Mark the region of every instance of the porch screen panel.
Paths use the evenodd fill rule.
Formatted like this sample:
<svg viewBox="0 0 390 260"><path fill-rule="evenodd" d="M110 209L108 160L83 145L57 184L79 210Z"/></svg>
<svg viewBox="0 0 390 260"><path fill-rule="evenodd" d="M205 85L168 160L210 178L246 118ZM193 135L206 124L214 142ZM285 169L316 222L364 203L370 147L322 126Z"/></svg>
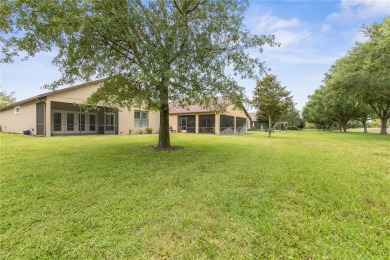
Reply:
<svg viewBox="0 0 390 260"><path fill-rule="evenodd" d="M96 115L89 115L89 130L92 131L96 131Z"/></svg>
<svg viewBox="0 0 390 260"><path fill-rule="evenodd" d="M233 116L221 115L220 118L220 133L223 134L233 134L234 132L234 118Z"/></svg>
<svg viewBox="0 0 390 260"><path fill-rule="evenodd" d="M236 117L236 132L239 133L246 133L246 118L244 118Z"/></svg>
<svg viewBox="0 0 390 260"><path fill-rule="evenodd" d="M180 133L182 132L182 116L178 116L178 125L177 123L178 127L177 132Z"/></svg>
<svg viewBox="0 0 390 260"><path fill-rule="evenodd" d="M39 135L44 135L45 133L45 103L37 103L36 106L36 121L37 119L36 126L36 134Z"/></svg>
<svg viewBox="0 0 390 260"><path fill-rule="evenodd" d="M53 116L54 118L53 117L54 124L53 129L54 127L54 131L61 131L62 125L62 114L60 113L55 112Z"/></svg>
<svg viewBox="0 0 390 260"><path fill-rule="evenodd" d="M193 133L197 132L195 131L196 127L196 120L195 116L187 116L187 133Z"/></svg>
<svg viewBox="0 0 390 260"><path fill-rule="evenodd" d="M198 132L201 133L215 133L215 115L200 115L199 118L199 127Z"/></svg>
<svg viewBox="0 0 390 260"><path fill-rule="evenodd" d="M86 127L85 123L86 119L85 121L85 114L79 114L79 130L81 131L85 131L85 125Z"/></svg>
<svg viewBox="0 0 390 260"><path fill-rule="evenodd" d="M109 131L114 131L115 129L114 122L115 118L115 114L111 113L106 113L105 119L106 119L105 123L106 129L104 130Z"/></svg>
<svg viewBox="0 0 390 260"><path fill-rule="evenodd" d="M75 122L74 123L75 119L74 121L75 118L73 113L67 113L67 131L74 131L74 124Z"/></svg>
<svg viewBox="0 0 390 260"><path fill-rule="evenodd" d="M196 119L195 115L187 115L183 116L178 116L178 131L179 133L185 130L186 133L195 133L196 127ZM183 124L183 121L185 125L181 125ZM181 120L184 119L186 120Z"/></svg>

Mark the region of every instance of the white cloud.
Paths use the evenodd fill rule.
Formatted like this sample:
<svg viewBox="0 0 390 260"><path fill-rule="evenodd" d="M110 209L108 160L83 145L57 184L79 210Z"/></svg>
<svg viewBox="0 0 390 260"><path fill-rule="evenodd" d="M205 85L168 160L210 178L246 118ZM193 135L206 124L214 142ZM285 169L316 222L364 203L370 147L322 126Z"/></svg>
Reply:
<svg viewBox="0 0 390 260"><path fill-rule="evenodd" d="M270 15L264 15L266 16L261 16L257 23L255 30L260 32L269 31L273 32L272 31L284 29L294 27L299 27L300 23L299 19L295 18L289 19L290 20L283 19Z"/></svg>
<svg viewBox="0 0 390 260"><path fill-rule="evenodd" d="M324 24L323 26L322 24L321 31L324 32L331 30L331 26L328 24Z"/></svg>
<svg viewBox="0 0 390 260"><path fill-rule="evenodd" d="M340 12L335 12L331 14L327 17L327 20L345 23L353 21L357 19L366 19L374 17L380 15L390 15L390 0L341 0L339 7L340 7Z"/></svg>
<svg viewBox="0 0 390 260"><path fill-rule="evenodd" d="M276 38L276 42L281 43L281 48L285 48L296 43L301 42L307 40L310 36L310 32L302 28L300 20L298 18L284 19L268 14L256 18L252 20L250 25L252 33L259 34L273 34Z"/></svg>
<svg viewBox="0 0 390 260"><path fill-rule="evenodd" d="M281 48L285 48L294 44L298 43L302 43L306 41L310 38L310 32L306 31L299 31L297 32L285 30L279 30L274 32L276 39L277 42L281 43Z"/></svg>

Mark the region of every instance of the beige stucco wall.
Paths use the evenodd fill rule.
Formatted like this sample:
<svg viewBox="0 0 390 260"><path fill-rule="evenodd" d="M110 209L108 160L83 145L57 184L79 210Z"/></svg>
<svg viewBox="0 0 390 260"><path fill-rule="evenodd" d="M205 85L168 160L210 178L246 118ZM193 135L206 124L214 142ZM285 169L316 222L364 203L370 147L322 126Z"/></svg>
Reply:
<svg viewBox="0 0 390 260"><path fill-rule="evenodd" d="M130 110L126 109L121 109L118 114L119 120L119 134L129 134L129 130L131 129L133 134L139 133L139 131L143 131L146 129L137 127L134 126L134 110L138 110L145 111L134 107ZM159 129L160 115L161 114L157 111L148 111L149 128L152 128L153 132L153 133L157 133Z"/></svg>
<svg viewBox="0 0 390 260"><path fill-rule="evenodd" d="M36 102L32 102L26 104L20 105L20 113L15 115L14 111L14 107L0 111L0 124L2 132L15 133L22 133L23 130L28 130L33 127L35 134L36 128Z"/></svg>
<svg viewBox="0 0 390 260"><path fill-rule="evenodd" d="M229 116L233 116L237 117L246 118L248 119L248 116L246 114L244 110L239 109L235 109L234 106L235 105L229 105L228 107L227 105L226 112L222 113Z"/></svg>
<svg viewBox="0 0 390 260"><path fill-rule="evenodd" d="M73 89L66 91L54 94L50 96L48 96L47 101L49 102L54 101L58 102L71 103L81 103L85 101L92 93L96 92L99 87L102 84L92 84L90 85L86 85L82 87Z"/></svg>
<svg viewBox="0 0 390 260"><path fill-rule="evenodd" d="M169 118L169 122L170 128L171 126L173 130L177 131L178 129L178 115L170 115Z"/></svg>
<svg viewBox="0 0 390 260"><path fill-rule="evenodd" d="M244 110L240 109L235 109L234 105L231 105L227 106L225 113L222 113L229 116L231 116L245 118L246 118L246 126L248 130L250 127L250 119L247 115Z"/></svg>

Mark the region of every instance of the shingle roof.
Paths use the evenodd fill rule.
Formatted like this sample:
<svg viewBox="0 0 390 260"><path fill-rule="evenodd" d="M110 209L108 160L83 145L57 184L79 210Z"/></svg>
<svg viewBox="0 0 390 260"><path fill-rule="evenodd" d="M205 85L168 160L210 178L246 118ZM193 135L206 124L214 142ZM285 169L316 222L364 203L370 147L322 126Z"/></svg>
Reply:
<svg viewBox="0 0 390 260"><path fill-rule="evenodd" d="M172 102L169 105L169 113L172 114L185 114L192 113L213 112L221 112L223 109L223 107L232 104L228 97L216 97L217 103L217 104L212 105L209 107L202 105L197 104L186 106L182 106L178 103ZM249 118L250 118L250 116L246 110L247 109L243 108L244 111Z"/></svg>
<svg viewBox="0 0 390 260"><path fill-rule="evenodd" d="M223 106L225 106L231 104L231 102L225 97L217 97L216 99L217 103L212 105L212 102L208 108L206 105L199 104L195 104L186 106L182 106L178 103L174 102L169 103L169 108L170 114L178 114L191 113L212 112L218 112L222 110Z"/></svg>
<svg viewBox="0 0 390 260"><path fill-rule="evenodd" d="M81 84L69 87L54 91L49 92L42 94L26 99L12 103L3 107L0 107L0 111L3 110L18 106L35 101L55 94L64 92L79 88L84 87L88 85L97 84L102 82L106 79L100 79L98 80L97 80Z"/></svg>
<svg viewBox="0 0 390 260"><path fill-rule="evenodd" d="M257 121L256 114L257 113L248 113L251 120L252 121Z"/></svg>

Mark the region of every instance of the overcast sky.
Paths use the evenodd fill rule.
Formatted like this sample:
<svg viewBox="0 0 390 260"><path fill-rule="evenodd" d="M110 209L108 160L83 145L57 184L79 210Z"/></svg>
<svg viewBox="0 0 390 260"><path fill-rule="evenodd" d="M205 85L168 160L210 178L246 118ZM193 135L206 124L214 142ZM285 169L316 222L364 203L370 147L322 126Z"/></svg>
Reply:
<svg viewBox="0 0 390 260"><path fill-rule="evenodd" d="M245 17L246 23L253 34L274 34L282 47L266 48L262 54L253 52L252 55L259 55L264 60L271 71L292 94L299 110L305 105L308 95L312 94L321 84L324 74L337 59L345 55L354 45L356 41L364 41L364 36L360 31L362 24L369 25L375 22L382 22L384 17L390 16L390 0L344 0L338 1L334 0L312 1L285 0L275 1L252 0ZM12 64L1 64L0 77L1 90L9 93L13 90L18 101L48 91L40 87L61 77L56 67L52 66L51 60L55 55L51 53L42 53L27 61L17 61ZM247 80L239 82L246 88L247 95L251 97L256 82Z"/></svg>

